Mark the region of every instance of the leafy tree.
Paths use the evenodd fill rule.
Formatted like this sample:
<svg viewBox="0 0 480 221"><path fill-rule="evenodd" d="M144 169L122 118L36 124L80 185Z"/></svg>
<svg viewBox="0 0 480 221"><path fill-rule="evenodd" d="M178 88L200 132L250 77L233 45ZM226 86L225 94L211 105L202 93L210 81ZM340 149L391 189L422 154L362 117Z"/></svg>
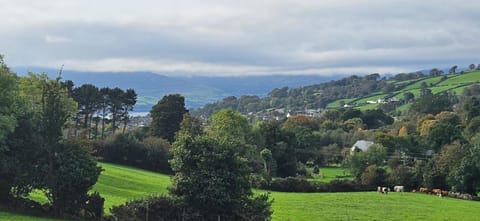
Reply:
<svg viewBox="0 0 480 221"><path fill-rule="evenodd" d="M157 104L153 106L150 112L152 117L152 122L150 127L152 135L164 138L171 142L175 139L175 134L180 128L180 124L183 118L183 116L187 111L185 107L184 97L178 94L171 94L163 97Z"/></svg>
<svg viewBox="0 0 480 221"><path fill-rule="evenodd" d="M63 212L66 212L70 214L75 214L85 205L88 198L87 193L97 181L101 171L101 168L97 166L97 163L90 154L77 144L71 142L68 142L55 146L55 155L53 161L53 166L52 170L55 175L46 186L48 188L47 195L55 211L59 214Z"/></svg>
<svg viewBox="0 0 480 221"><path fill-rule="evenodd" d="M99 114L101 117L102 126L101 131L101 138L103 139L105 136L105 130L108 113L108 109L111 104L111 100L109 98L110 91L111 89L107 87L103 88L101 88L99 92L101 97L100 96L99 110Z"/></svg>
<svg viewBox="0 0 480 221"><path fill-rule="evenodd" d="M427 139L431 146L433 150L440 150L443 145L452 143L453 141L462 139L461 132L457 126L443 122L441 122L433 125L430 129L428 134Z"/></svg>
<svg viewBox="0 0 480 221"><path fill-rule="evenodd" d="M123 126L122 133L126 133L125 132L129 119L129 113L131 110L132 112L135 104L136 104L137 96L136 92L132 89L127 89L124 94L123 97L123 111L124 111L122 115Z"/></svg>
<svg viewBox="0 0 480 221"><path fill-rule="evenodd" d="M361 179L361 175L369 165L383 166L386 159L387 153L387 149L381 145L377 144L373 144L375 145L370 146L368 150L364 152L362 151L354 153L349 157L348 161L352 175L360 180Z"/></svg>
<svg viewBox="0 0 480 221"><path fill-rule="evenodd" d="M366 110L362 117L363 123L370 129L374 129L383 126L392 124L394 120L393 118L387 115L380 109L377 109L373 110Z"/></svg>
<svg viewBox="0 0 480 221"><path fill-rule="evenodd" d="M415 99L415 95L413 93L409 92L406 92L402 95L404 95L404 100L406 103L410 103L411 102Z"/></svg>
<svg viewBox="0 0 480 221"><path fill-rule="evenodd" d="M420 91L420 96L423 97L432 95L432 93L430 89L428 87L425 81L424 80L421 84Z"/></svg>
<svg viewBox="0 0 480 221"><path fill-rule="evenodd" d="M236 140L242 143L247 143L248 136L251 130L247 120L241 114L230 109L225 109L217 112L213 114L209 120L208 125L206 129L207 133L212 137L223 140Z"/></svg>
<svg viewBox="0 0 480 221"><path fill-rule="evenodd" d="M369 165L361 175L360 179L362 184L365 185L374 187L377 186L383 186L385 185L386 175L386 171L383 169L374 165Z"/></svg>
<svg viewBox="0 0 480 221"><path fill-rule="evenodd" d="M353 108L348 108L347 110L346 108L342 114L341 118L344 122L345 121L349 119L356 118L362 118L363 114L360 110Z"/></svg>
<svg viewBox="0 0 480 221"><path fill-rule="evenodd" d="M454 97L450 94L446 93L438 93L440 94L430 95L424 96L418 99L412 104L411 109L412 110L419 113L428 114L437 114L443 111L451 111L452 109L453 104L456 102Z"/></svg>
<svg viewBox="0 0 480 221"><path fill-rule="evenodd" d="M170 162L175 173L171 193L179 198L202 215L204 220L248 220L242 213L243 210L254 202L260 199L257 197L253 197L249 181L250 168L246 162L248 160L238 150L242 148L241 143L233 141L213 139L205 135L193 137L180 133L173 145L173 158ZM260 202L260 208L269 208L270 204L267 198L263 198Z"/></svg>
<svg viewBox="0 0 480 221"><path fill-rule="evenodd" d="M480 116L480 99L474 96L470 97L467 97L463 103L462 108L463 115L465 123L470 121L475 117Z"/></svg>
<svg viewBox="0 0 480 221"><path fill-rule="evenodd" d="M6 200L5 198L10 195L10 191L13 174L10 173L14 166L8 158L9 149L6 145L7 138L15 129L17 122L15 111L15 103L17 103L16 99L18 99L16 95L16 76L12 73L10 71L3 61L3 56L0 55L0 177L3 177L0 181L0 201Z"/></svg>
<svg viewBox="0 0 480 221"><path fill-rule="evenodd" d="M79 111L78 112L77 121L79 121L81 116L83 116L83 124L82 128L87 129L88 131L88 137L90 137L90 125L94 114L98 108L100 103L101 97L100 91L96 86L89 84L85 84L77 88L73 89L73 98L78 104Z"/></svg>
<svg viewBox="0 0 480 221"><path fill-rule="evenodd" d="M470 64L469 67L470 70L475 70L475 66L476 68L475 64Z"/></svg>
<svg viewBox="0 0 480 221"><path fill-rule="evenodd" d="M452 66L449 70L449 74L455 74L456 73L456 69L459 67L456 65Z"/></svg>
<svg viewBox="0 0 480 221"><path fill-rule="evenodd" d="M390 184L397 185L402 185L409 189L412 188L416 188L419 184L417 180L415 178L414 169L410 167L401 165L400 166L393 168L389 174L388 179Z"/></svg>
<svg viewBox="0 0 480 221"><path fill-rule="evenodd" d="M299 126L307 128L313 130L317 130L319 127L318 123L317 123L315 118L308 116L300 115L296 115L291 117L290 117L283 123L283 127L288 129L289 128L297 127Z"/></svg>
<svg viewBox="0 0 480 221"><path fill-rule="evenodd" d="M0 152L4 145L4 141L9 133L13 132L16 124L16 120L14 115L15 111L16 89L16 77L3 62L3 58L0 54Z"/></svg>
<svg viewBox="0 0 480 221"><path fill-rule="evenodd" d="M269 149L265 148L260 153L261 156L264 161L264 167L267 178L270 177L270 173L271 163L273 158L272 157L272 153Z"/></svg>
<svg viewBox="0 0 480 221"><path fill-rule="evenodd" d="M203 128L201 119L198 118L188 113L186 113L185 115L184 113L183 119L180 124L180 130L179 132L185 133L193 137L203 134Z"/></svg>
<svg viewBox="0 0 480 221"><path fill-rule="evenodd" d="M480 178L478 175L480 172L480 145L478 145L478 137L474 144L468 149L467 156L462 159L459 166L452 172L451 182L455 184L453 186L456 191L465 192L469 193L473 195L476 195L480 189Z"/></svg>
<svg viewBox="0 0 480 221"><path fill-rule="evenodd" d="M429 75L434 77L439 76L443 74L443 71L436 68L434 68L430 70Z"/></svg>
<svg viewBox="0 0 480 221"><path fill-rule="evenodd" d="M112 89L108 90L107 98L108 100L110 116L111 116L110 120L111 120L112 133L116 133L115 132L119 125L119 123L125 110L124 109L124 94L125 92L121 89L117 87Z"/></svg>
<svg viewBox="0 0 480 221"><path fill-rule="evenodd" d="M402 126L399 131L398 136L399 136L403 137L408 136L408 130L406 126Z"/></svg>

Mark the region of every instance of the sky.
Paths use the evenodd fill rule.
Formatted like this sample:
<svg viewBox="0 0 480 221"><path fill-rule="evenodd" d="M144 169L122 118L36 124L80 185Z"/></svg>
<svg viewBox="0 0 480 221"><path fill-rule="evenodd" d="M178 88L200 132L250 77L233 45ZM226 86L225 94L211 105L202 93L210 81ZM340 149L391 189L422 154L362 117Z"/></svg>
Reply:
<svg viewBox="0 0 480 221"><path fill-rule="evenodd" d="M0 12L2 19L0 26L0 52L8 66L39 66L59 69L63 63L68 70L89 71L147 71L170 75L248 75L293 74L344 75L363 73L393 73L408 72L436 67L445 68L455 65L462 67L471 63L480 64L480 1L468 0L365 0L351 1L329 0L243 0L239 1L187 0L164 1L156 0L121 1L117 0L0 0Z"/></svg>

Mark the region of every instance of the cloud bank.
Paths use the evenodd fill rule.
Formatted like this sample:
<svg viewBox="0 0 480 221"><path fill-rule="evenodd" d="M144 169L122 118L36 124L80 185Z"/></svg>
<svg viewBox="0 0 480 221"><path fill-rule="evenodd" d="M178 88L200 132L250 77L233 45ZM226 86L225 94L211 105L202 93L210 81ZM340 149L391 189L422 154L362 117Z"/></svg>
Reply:
<svg viewBox="0 0 480 221"><path fill-rule="evenodd" d="M141 0L135 1L48 0L42 1L10 0L0 0L0 10L3 16L0 28L0 51L10 66L35 66L58 67L65 63L65 69L93 71L150 71L165 74L213 75L316 74L324 75L362 73L387 73L405 72L434 67L444 67L456 64L465 66L471 63L480 63L480 2L467 0L452 1L434 0L401 0L383 1L379 0L335 1L331 0L315 1L272 0L262 1L196 1L188 0L166 1Z"/></svg>

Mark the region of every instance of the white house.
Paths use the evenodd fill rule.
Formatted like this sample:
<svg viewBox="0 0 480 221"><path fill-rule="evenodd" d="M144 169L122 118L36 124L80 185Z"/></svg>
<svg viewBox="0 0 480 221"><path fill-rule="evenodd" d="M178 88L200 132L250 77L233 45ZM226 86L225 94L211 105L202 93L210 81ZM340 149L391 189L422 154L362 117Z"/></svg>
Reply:
<svg viewBox="0 0 480 221"><path fill-rule="evenodd" d="M369 147L373 145L375 143L371 141L359 140L352 146L351 150L352 154L354 152L363 151L367 151Z"/></svg>

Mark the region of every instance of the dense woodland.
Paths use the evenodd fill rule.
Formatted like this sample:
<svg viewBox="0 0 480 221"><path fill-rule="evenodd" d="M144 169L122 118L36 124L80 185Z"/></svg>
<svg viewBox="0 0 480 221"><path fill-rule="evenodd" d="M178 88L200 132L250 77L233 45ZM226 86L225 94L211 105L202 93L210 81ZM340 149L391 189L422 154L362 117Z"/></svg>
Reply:
<svg viewBox="0 0 480 221"><path fill-rule="evenodd" d="M374 109L339 108L323 110L319 116L297 115L275 120L249 122L245 114L263 109L284 107L288 109L321 108L338 99L359 97L380 91L387 93L408 86L394 82L423 79L429 77L421 73L399 74L390 79L382 78L377 74L350 77L337 81L295 89L282 88L273 90L265 99L254 96L230 97L193 112L204 117L198 117L186 110L184 96L177 94L166 95L149 111L153 122L146 127L128 128L129 114L137 101L134 89L100 88L88 84L76 86L60 77L51 80L43 74L32 74L20 78L0 60L0 208L25 212L33 210L45 215L83 219L128 220L142 220L149 216L161 220L268 220L272 213L270 196L253 194L252 187L281 191L323 192L374 190L378 186L402 185L411 190L422 188L439 189L468 194L473 200L480 189L480 87L474 82L460 94L449 92L434 93L424 86L418 96L405 96L404 102L411 104L407 110L394 112L385 107ZM167 195L134 200L112 208L112 216L104 216L102 194L89 192L101 173L97 160L142 168L172 175L172 186ZM351 179L339 178L329 183L319 184L307 180L323 173L319 168L326 166L350 168ZM351 151L351 147L357 140L368 140L376 143L365 151ZM27 197L35 190L43 192L50 203L43 206ZM444 76L441 70L431 69L430 77ZM460 74L453 66L449 74ZM467 70L473 73L475 65Z"/></svg>

